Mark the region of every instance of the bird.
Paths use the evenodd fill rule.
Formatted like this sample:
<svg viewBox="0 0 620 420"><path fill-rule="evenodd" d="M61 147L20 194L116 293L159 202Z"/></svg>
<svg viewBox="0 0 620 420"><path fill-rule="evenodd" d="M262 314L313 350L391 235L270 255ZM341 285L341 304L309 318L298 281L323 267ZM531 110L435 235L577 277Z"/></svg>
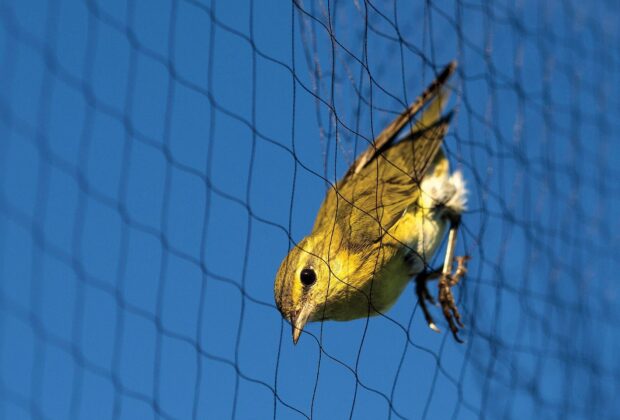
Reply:
<svg viewBox="0 0 620 420"><path fill-rule="evenodd" d="M356 159L340 181L330 187L316 217L311 233L291 248L279 267L274 281L274 294L276 305L282 316L291 323L293 343L297 343L307 323L326 320L347 321L385 313L396 301L410 280L414 279L419 303L429 328L440 333L426 303L436 303L428 289L428 282L438 279L438 302L456 341L463 342L457 333L463 324L451 290L467 272L467 256L456 258L457 267L454 271L456 240L462 214L466 211L468 192L462 171L452 171L442 144L453 116L453 111L441 115L450 94L445 84L457 67L456 61L451 61L416 100L387 126ZM428 263L444 240L447 230L448 239L443 267L432 269ZM409 132L398 140L398 135L408 124ZM423 109L421 116L413 121Z"/></svg>

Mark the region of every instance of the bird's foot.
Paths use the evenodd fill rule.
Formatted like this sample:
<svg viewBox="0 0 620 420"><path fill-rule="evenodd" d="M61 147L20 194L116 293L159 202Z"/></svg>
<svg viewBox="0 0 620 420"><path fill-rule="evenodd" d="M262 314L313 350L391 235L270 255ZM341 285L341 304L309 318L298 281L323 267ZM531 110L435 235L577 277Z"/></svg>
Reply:
<svg viewBox="0 0 620 420"><path fill-rule="evenodd" d="M458 334L459 329L464 327L457 307L454 298L451 288L456 285L467 272L466 262L470 259L466 256L462 257L456 257L457 264L457 268L454 274L442 274L441 269L420 273L416 278L416 293L418 297L421 309L428 325L433 331L440 332L427 306L427 301L434 305L435 301L429 292L427 286L427 282L432 279L439 278L438 289L439 287L438 300L446 319L456 341L463 343Z"/></svg>
<svg viewBox="0 0 620 420"><path fill-rule="evenodd" d="M467 255L462 257L456 257L457 265L456 271L452 274L441 274L438 284L439 293L438 296L438 300L443 312L445 318L456 341L463 344L463 340L458 336L459 328L463 328L464 326L461 319L461 316L456 305L452 291L452 287L458 284L460 280L467 272L466 262L470 259Z"/></svg>

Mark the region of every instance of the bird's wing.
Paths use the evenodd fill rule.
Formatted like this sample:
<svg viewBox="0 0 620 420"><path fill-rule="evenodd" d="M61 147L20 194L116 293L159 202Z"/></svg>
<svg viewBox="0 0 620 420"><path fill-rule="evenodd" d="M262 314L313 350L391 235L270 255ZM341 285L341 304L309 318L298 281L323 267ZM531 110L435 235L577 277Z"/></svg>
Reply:
<svg viewBox="0 0 620 420"><path fill-rule="evenodd" d="M439 90L435 95L428 107L407 136L398 142L391 142L378 151L357 173L349 171L345 177L335 186L329 190L317 217L313 231L328 229L338 230L338 234L331 236L342 243L333 245L339 248L345 244L352 252L368 248L371 243L377 242L402 214L404 210L418 199L420 181L439 151L451 118L451 114L441 117L442 108L447 101L447 95L444 90Z"/></svg>

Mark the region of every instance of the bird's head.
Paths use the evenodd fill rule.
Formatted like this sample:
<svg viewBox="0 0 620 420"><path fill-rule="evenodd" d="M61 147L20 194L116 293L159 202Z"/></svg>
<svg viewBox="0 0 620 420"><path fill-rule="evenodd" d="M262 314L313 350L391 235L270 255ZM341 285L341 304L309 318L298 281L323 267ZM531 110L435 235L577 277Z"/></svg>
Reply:
<svg viewBox="0 0 620 420"><path fill-rule="evenodd" d="M296 344L306 323L330 318L329 314L333 309L339 307L338 302L342 297L342 290L346 287L337 277L333 270L335 265L341 265L334 261L330 266L322 255L321 244L313 244L312 237L308 237L292 249L282 262L276 276L274 291L276 304L283 317L289 321L292 326L293 342Z"/></svg>

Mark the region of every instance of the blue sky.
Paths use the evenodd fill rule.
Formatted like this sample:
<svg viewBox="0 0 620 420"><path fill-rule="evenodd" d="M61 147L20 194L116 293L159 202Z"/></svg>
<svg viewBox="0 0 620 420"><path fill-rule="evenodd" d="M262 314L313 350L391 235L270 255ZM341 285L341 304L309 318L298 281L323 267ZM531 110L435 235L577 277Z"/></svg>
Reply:
<svg viewBox="0 0 620 420"><path fill-rule="evenodd" d="M618 89L620 71L619 8L612 4L537 2L383 2L113 1L31 1L0 3L0 415L6 419L265 418L524 418L609 418L620 415L613 401L620 385L618 310L618 209ZM465 217L458 251L472 256L469 274L457 292L466 325L461 346L445 333L439 335L427 329L410 285L387 316L342 323L311 324L296 347L273 302L273 278L289 247L309 232L328 185L340 177L359 151L434 78L435 72L454 58L460 62L450 106L458 112L445 143L452 165L463 169L471 190L470 209Z"/></svg>

